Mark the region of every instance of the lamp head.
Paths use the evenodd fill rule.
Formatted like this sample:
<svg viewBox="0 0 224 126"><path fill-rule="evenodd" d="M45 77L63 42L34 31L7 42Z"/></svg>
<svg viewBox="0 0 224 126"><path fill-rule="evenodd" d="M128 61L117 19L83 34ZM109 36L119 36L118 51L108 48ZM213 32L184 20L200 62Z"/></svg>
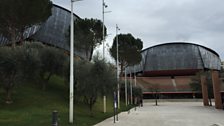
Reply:
<svg viewBox="0 0 224 126"><path fill-rule="evenodd" d="M104 1L103 6L106 8L109 6L105 4L106 3Z"/></svg>

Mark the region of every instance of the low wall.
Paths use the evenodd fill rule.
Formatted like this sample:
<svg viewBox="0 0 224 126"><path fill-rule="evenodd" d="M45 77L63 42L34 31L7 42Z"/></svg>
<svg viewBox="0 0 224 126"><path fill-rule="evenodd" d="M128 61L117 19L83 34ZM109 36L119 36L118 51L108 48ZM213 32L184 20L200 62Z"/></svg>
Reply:
<svg viewBox="0 0 224 126"><path fill-rule="evenodd" d="M158 102L203 102L203 99L158 99ZM155 99L144 99L144 101L145 103L150 102L155 102ZM214 99L211 100L214 102Z"/></svg>

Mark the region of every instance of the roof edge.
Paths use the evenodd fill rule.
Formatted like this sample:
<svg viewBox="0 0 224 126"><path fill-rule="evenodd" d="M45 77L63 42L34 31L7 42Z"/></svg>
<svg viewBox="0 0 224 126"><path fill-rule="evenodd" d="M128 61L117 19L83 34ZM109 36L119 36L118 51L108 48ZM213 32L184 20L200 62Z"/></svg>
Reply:
<svg viewBox="0 0 224 126"><path fill-rule="evenodd" d="M220 57L218 53L213 50L209 48L198 44L187 42L168 42L166 43L158 44L144 49L140 51L143 52L149 49L160 46L174 44L186 44L199 46L204 48L210 51L216 55L216 56Z"/></svg>
<svg viewBox="0 0 224 126"><path fill-rule="evenodd" d="M54 6L61 9L66 11L70 13L71 13L71 11L65 8L60 6L53 3L53 7ZM79 19L81 19L79 16L74 13L72 14Z"/></svg>

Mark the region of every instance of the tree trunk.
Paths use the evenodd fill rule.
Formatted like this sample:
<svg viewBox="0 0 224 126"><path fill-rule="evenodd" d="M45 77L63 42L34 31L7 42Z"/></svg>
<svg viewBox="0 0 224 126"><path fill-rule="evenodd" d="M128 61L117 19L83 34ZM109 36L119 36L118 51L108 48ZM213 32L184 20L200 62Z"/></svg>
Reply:
<svg viewBox="0 0 224 126"><path fill-rule="evenodd" d="M52 75L51 71L46 79L48 83L48 80L49 82L51 75L52 77Z"/></svg>
<svg viewBox="0 0 224 126"><path fill-rule="evenodd" d="M42 85L42 90L45 91L46 89L47 83L49 82L51 75L52 77L52 72L51 74L50 72L46 79L44 79L44 81Z"/></svg>
<svg viewBox="0 0 224 126"><path fill-rule="evenodd" d="M13 102L11 98L11 91L8 87L8 89L6 89L6 102L5 100L6 104L11 104Z"/></svg>
<svg viewBox="0 0 224 126"><path fill-rule="evenodd" d="M209 98L209 106L212 106L212 101L210 97Z"/></svg>
<svg viewBox="0 0 224 126"><path fill-rule="evenodd" d="M123 75L123 72L124 64L122 61L121 64L120 77L124 76Z"/></svg>
<svg viewBox="0 0 224 126"><path fill-rule="evenodd" d="M10 32L11 38L12 48L15 48L16 44L16 32L17 31L13 30ZM11 28L11 27L10 26L10 28ZM13 29L13 28L12 27L12 29Z"/></svg>
<svg viewBox="0 0 224 126"><path fill-rule="evenodd" d="M156 92L156 99L155 97L156 107L158 105L157 94Z"/></svg>
<svg viewBox="0 0 224 126"><path fill-rule="evenodd" d="M63 78L64 84L67 88L68 86L68 82L66 78L66 77Z"/></svg>
<svg viewBox="0 0 224 126"><path fill-rule="evenodd" d="M88 51L86 51L86 59L88 59Z"/></svg>
<svg viewBox="0 0 224 126"><path fill-rule="evenodd" d="M19 42L22 46L24 39L23 33L25 30L26 29L21 29L20 33L18 34L20 35L19 38L20 36Z"/></svg>
<svg viewBox="0 0 224 126"><path fill-rule="evenodd" d="M93 117L92 107L93 105L92 98L90 98L89 104L90 116Z"/></svg>
<svg viewBox="0 0 224 126"><path fill-rule="evenodd" d="M157 101L157 97L155 101L156 101L156 107L158 105Z"/></svg>
<svg viewBox="0 0 224 126"><path fill-rule="evenodd" d="M89 59L88 55L89 57L89 53L91 53L93 48L92 44L91 46L87 45L87 47L85 49L85 54L87 59Z"/></svg>
<svg viewBox="0 0 224 126"><path fill-rule="evenodd" d="M46 89L46 81L44 81L42 85L42 90L45 91Z"/></svg>
<svg viewBox="0 0 224 126"><path fill-rule="evenodd" d="M11 104L12 103L11 94L11 90L14 86L13 80L14 81L15 80L16 72L17 71L13 71L9 77L8 75L8 78L5 84L6 84L4 88L5 88L6 94L6 102L7 104Z"/></svg>

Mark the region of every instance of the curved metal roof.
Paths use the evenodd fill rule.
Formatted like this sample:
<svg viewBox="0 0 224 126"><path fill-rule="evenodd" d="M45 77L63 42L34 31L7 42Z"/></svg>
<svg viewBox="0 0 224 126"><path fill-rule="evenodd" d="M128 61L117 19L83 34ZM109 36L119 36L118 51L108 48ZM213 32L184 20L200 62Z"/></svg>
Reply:
<svg viewBox="0 0 224 126"><path fill-rule="evenodd" d="M164 43L156 45L146 48L141 51L142 52L151 48L158 46L172 44L189 44L193 45L200 46L207 49L208 50L209 50L215 54L219 57L219 54L213 50L209 48L195 43L187 42L167 42L169 43Z"/></svg>
<svg viewBox="0 0 224 126"><path fill-rule="evenodd" d="M67 34L69 37L69 31L71 16L71 12L68 10L57 5L53 5L52 10L52 15L48 18L46 22L45 22L40 25L35 25L27 29L24 33L24 38L28 38L34 40L47 44L60 48L64 49L68 51L70 50L69 45L69 41L66 36ZM91 59L92 52L90 49L88 56L84 53L86 51L77 51L77 49L75 49L75 54L85 59ZM6 45L11 43L7 40L7 39L0 35L0 45ZM74 20L81 18L79 17L75 14L74 15Z"/></svg>
<svg viewBox="0 0 224 126"><path fill-rule="evenodd" d="M155 73L159 76L161 71L165 71L167 75L171 74L175 74L175 71L179 71L180 73L184 74L184 71L188 72L191 71L206 69L220 70L221 68L221 61L218 54L214 51L206 47L197 44L181 42L175 42L171 43L167 43L154 46L148 48L141 51L142 59L142 60L138 65L132 66L127 68L127 72L130 73L136 73L140 72L147 73L151 73L151 74Z"/></svg>

